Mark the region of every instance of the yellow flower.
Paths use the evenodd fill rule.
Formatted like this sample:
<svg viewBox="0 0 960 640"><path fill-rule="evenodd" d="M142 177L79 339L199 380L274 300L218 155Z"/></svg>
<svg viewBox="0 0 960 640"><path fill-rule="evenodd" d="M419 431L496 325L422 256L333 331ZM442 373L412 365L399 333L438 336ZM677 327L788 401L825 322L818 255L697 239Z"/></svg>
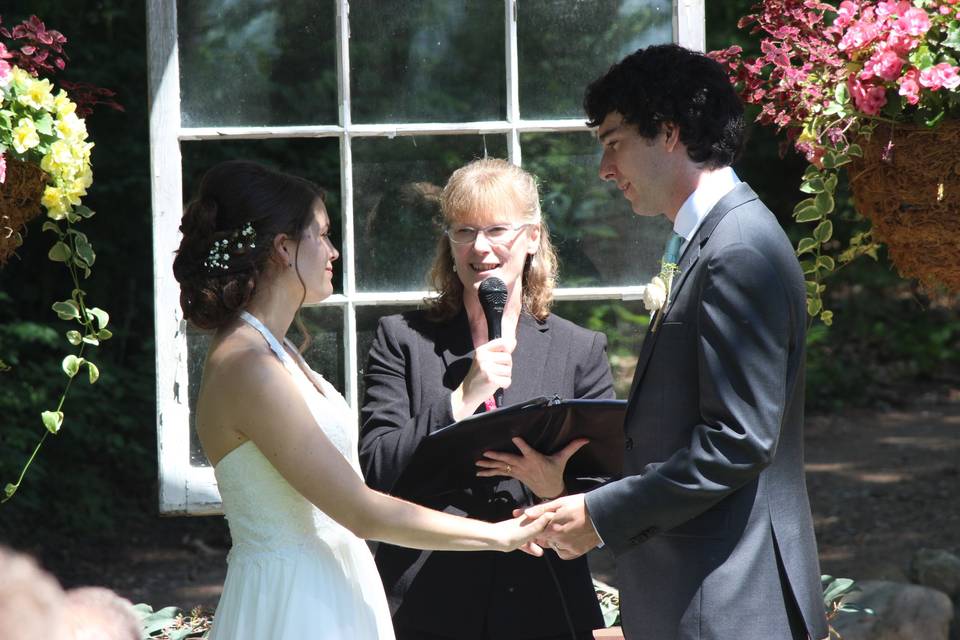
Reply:
<svg viewBox="0 0 960 640"><path fill-rule="evenodd" d="M34 123L28 118L21 118L18 122L17 127L13 129L13 145L16 151L21 154L32 148L37 146L40 142Z"/></svg>
<svg viewBox="0 0 960 640"><path fill-rule="evenodd" d="M54 109L59 119L65 118L67 115L75 113L76 108L76 104L70 100L66 92L61 89L54 99Z"/></svg>
<svg viewBox="0 0 960 640"><path fill-rule="evenodd" d="M25 92L19 95L17 99L22 105L41 110L51 111L54 107L54 97L52 93L53 86L48 79L37 80L31 78L31 81L27 83Z"/></svg>
<svg viewBox="0 0 960 640"><path fill-rule="evenodd" d="M65 218L72 208L58 188L47 185L41 200L41 204L47 209L49 217L55 220L60 220Z"/></svg>
<svg viewBox="0 0 960 640"><path fill-rule="evenodd" d="M77 117L74 113L70 112L59 116L55 123L55 127L58 137L65 139L77 139L81 140L85 138L87 134L84 120Z"/></svg>
<svg viewBox="0 0 960 640"><path fill-rule="evenodd" d="M67 141L63 140L56 140L50 147L49 151L42 159L40 165L43 170L49 174L56 176L66 175L70 175L77 172L80 168L82 164L82 160L75 155L75 151Z"/></svg>

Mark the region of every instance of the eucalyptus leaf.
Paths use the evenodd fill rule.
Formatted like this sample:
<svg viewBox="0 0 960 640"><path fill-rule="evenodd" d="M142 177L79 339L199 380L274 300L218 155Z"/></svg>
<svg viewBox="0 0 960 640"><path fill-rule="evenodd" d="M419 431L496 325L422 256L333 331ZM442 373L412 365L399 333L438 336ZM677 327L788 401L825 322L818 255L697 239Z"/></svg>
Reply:
<svg viewBox="0 0 960 640"><path fill-rule="evenodd" d="M107 329L102 329L98 332L97 337L102 341L110 339L113 335L111 331Z"/></svg>
<svg viewBox="0 0 960 640"><path fill-rule="evenodd" d="M52 305L52 309L56 312L60 319L67 320L76 319L80 317L80 313L79 308L76 303L71 300L66 300L68 301L57 302Z"/></svg>
<svg viewBox="0 0 960 640"><path fill-rule="evenodd" d="M796 252L798 256L814 250L819 244L817 240L813 238L806 237L800 240L798 244Z"/></svg>
<svg viewBox="0 0 960 640"><path fill-rule="evenodd" d="M66 331L66 337L69 343L75 346L81 344L82 337L79 331L74 330Z"/></svg>
<svg viewBox="0 0 960 640"><path fill-rule="evenodd" d="M62 362L62 368L68 377L73 377L78 373L80 366L84 361L84 359L72 354L65 356Z"/></svg>
<svg viewBox="0 0 960 640"><path fill-rule="evenodd" d="M826 192L822 192L817 195L815 199L815 205L817 209L822 215L826 215L832 212L835 205L834 200L832 195Z"/></svg>
<svg viewBox="0 0 960 640"><path fill-rule="evenodd" d="M42 421L46 429L53 434L57 434L63 423L64 415L62 411L44 411L41 415Z"/></svg>
<svg viewBox="0 0 960 640"><path fill-rule="evenodd" d="M98 367L93 363L87 360L85 363L88 369L88 375L89 383L92 384L96 383L99 378L100 374Z"/></svg>
<svg viewBox="0 0 960 640"><path fill-rule="evenodd" d="M815 207L811 206L794 214L796 221L801 223L812 222L823 218L823 213Z"/></svg>
<svg viewBox="0 0 960 640"><path fill-rule="evenodd" d="M57 241L48 253L48 257L51 261L58 262L65 262L70 259L72 252L67 244L61 241Z"/></svg>
<svg viewBox="0 0 960 640"><path fill-rule="evenodd" d="M91 307L86 310L97 319L99 329L104 329L107 325L109 321L109 314L105 311L99 308L95 307Z"/></svg>
<svg viewBox="0 0 960 640"><path fill-rule="evenodd" d="M833 234L833 223L829 220L824 220L816 227L813 233L813 236L816 241L821 244L828 242L831 238Z"/></svg>

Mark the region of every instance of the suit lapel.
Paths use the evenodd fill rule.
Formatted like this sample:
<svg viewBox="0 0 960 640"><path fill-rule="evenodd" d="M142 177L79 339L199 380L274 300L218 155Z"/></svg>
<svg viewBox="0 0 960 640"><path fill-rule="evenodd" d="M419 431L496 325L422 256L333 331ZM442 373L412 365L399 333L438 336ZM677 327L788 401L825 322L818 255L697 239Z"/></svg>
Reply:
<svg viewBox="0 0 960 640"><path fill-rule="evenodd" d="M704 219L693 238L685 246L678 265L679 272L671 285L668 299L663 308L656 313L668 314L671 306L696 265L704 246L715 228L727 213L738 206L757 198L757 196L747 184L741 182L715 205ZM645 372L659 333L650 331L649 326L637 362L629 397L632 398ZM654 326L655 317L651 317L650 327Z"/></svg>
<svg viewBox="0 0 960 640"><path fill-rule="evenodd" d="M551 333L549 329L549 319L543 324L538 323L533 317L525 313L521 313L517 329L517 346L513 354L513 376L511 386L504 391L504 406L528 400L543 393L537 392L542 388L541 381L544 374L551 341ZM521 370L525 372L522 376L515 375Z"/></svg>

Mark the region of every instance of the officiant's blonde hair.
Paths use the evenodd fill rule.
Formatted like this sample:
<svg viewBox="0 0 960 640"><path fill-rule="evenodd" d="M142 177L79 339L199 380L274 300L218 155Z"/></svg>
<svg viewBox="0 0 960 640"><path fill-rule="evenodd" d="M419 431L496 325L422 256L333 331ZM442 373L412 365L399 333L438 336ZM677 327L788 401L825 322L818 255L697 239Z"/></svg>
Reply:
<svg viewBox="0 0 960 640"><path fill-rule="evenodd" d="M511 220L540 225L539 248L527 258L522 275L522 309L540 321L545 320L550 311L557 274L557 259L541 209L537 181L531 174L506 160L495 158L476 159L455 171L444 188L441 197L441 207L445 226L450 226L476 214L490 218L490 212L509 211ZM457 315L463 307L463 285L453 268L453 255L448 238L442 234L438 241L436 254L429 277L430 283L439 295L427 301L430 315L435 320L447 320ZM506 221L501 218L492 221Z"/></svg>

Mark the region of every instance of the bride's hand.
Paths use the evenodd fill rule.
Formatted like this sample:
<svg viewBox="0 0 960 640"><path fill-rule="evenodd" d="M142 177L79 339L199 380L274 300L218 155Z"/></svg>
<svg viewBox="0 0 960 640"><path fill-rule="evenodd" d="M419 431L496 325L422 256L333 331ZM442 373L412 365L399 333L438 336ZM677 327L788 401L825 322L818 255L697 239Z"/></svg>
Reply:
<svg viewBox="0 0 960 640"><path fill-rule="evenodd" d="M543 549L534 541L545 529L553 518L553 512L545 512L535 519L524 515L508 520L502 521L493 525L498 529L498 541L497 550L508 552L519 549L531 555L539 557L543 555Z"/></svg>

